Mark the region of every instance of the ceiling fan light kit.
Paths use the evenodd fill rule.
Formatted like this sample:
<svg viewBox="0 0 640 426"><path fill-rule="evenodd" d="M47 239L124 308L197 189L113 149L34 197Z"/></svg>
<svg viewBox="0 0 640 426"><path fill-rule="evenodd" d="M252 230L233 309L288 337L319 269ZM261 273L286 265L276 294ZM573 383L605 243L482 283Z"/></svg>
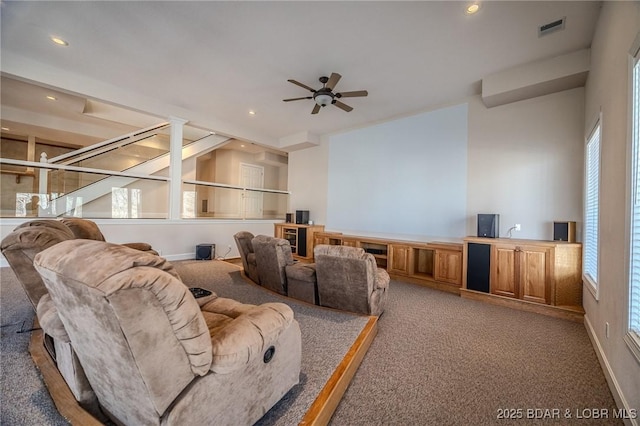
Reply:
<svg viewBox="0 0 640 426"><path fill-rule="evenodd" d="M334 93L333 90L340 79L341 75L333 72L330 77L323 76L318 79L323 85L323 87L317 90L295 80L289 79L288 81L312 92L313 96L285 99L282 101L286 102L307 99L313 99L316 104L310 114L317 114L321 107L331 104L349 113L353 108L337 100L343 97L363 97L368 95L368 91L364 90L354 91L338 93Z"/></svg>

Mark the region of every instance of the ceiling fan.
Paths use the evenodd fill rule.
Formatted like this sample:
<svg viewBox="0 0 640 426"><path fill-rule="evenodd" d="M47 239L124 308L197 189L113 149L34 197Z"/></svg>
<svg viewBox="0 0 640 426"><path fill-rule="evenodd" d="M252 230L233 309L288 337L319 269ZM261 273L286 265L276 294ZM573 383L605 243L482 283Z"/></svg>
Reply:
<svg viewBox="0 0 640 426"><path fill-rule="evenodd" d="M318 79L323 85L323 87L317 90L290 78L288 81L312 92L313 96L285 99L282 101L286 102L307 99L313 99L316 104L310 114L317 114L321 107L332 104L349 113L353 108L338 100L339 99L345 97L363 97L368 95L368 91L364 90L344 92L338 92L334 93L333 90L337 84L341 77L341 75L333 72L330 77L323 76Z"/></svg>

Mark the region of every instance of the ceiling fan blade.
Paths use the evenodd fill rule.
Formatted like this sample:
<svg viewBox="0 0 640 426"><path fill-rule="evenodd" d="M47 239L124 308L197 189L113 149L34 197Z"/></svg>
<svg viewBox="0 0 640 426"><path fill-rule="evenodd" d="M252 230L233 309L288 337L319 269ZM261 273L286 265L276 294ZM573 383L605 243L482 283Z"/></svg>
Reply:
<svg viewBox="0 0 640 426"><path fill-rule="evenodd" d="M353 108L341 102L336 100L334 103L334 105L338 107L347 112L349 112L353 110Z"/></svg>
<svg viewBox="0 0 640 426"><path fill-rule="evenodd" d="M312 114L317 114L319 111L321 107L319 106L321 105L316 104L313 109L311 113Z"/></svg>
<svg viewBox="0 0 640 426"><path fill-rule="evenodd" d="M312 99L312 97L310 96L308 97L301 97L297 98L283 99L284 102L294 101L308 99Z"/></svg>
<svg viewBox="0 0 640 426"><path fill-rule="evenodd" d="M315 92L315 90L308 86L295 80L291 79L287 80L287 81L294 84L306 89L312 92Z"/></svg>
<svg viewBox="0 0 640 426"><path fill-rule="evenodd" d="M325 86L326 87L331 90L336 86L338 82L341 78L341 75L337 73L332 73L330 77Z"/></svg>
<svg viewBox="0 0 640 426"><path fill-rule="evenodd" d="M358 91L353 91L337 93L336 94L335 96L339 98L344 97L361 97L368 96L368 92L365 90L360 90Z"/></svg>

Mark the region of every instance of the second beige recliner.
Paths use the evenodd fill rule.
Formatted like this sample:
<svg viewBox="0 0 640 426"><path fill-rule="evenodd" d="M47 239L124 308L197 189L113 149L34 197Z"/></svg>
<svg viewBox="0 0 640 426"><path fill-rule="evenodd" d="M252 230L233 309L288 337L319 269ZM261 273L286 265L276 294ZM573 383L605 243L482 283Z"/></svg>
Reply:
<svg viewBox="0 0 640 426"><path fill-rule="evenodd" d="M319 305L362 314L380 316L384 311L388 292L390 277L385 270L377 267L374 256L360 248L335 245L317 245L314 249L314 256L316 265Z"/></svg>
<svg viewBox="0 0 640 426"><path fill-rule="evenodd" d="M294 261L290 244L287 240L264 235L258 235L251 241L255 253L260 285L278 293L313 304L317 304L317 293L315 265Z"/></svg>

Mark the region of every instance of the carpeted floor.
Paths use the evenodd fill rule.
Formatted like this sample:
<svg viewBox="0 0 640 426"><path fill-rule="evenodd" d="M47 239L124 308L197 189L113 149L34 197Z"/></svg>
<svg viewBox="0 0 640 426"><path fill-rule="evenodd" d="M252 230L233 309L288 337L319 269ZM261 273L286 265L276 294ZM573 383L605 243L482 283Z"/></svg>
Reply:
<svg viewBox="0 0 640 426"><path fill-rule="evenodd" d="M606 409L613 418L614 401L583 324L544 316L462 298L456 295L393 280L386 310L379 320L379 331L332 419L332 425L475 425L498 424L623 424L613 419L576 419L576 410L591 409ZM529 409L558 409L559 419L535 419L536 412ZM522 418L507 420L497 419L504 409L521 410ZM572 419L565 418L566 410L570 410Z"/></svg>
<svg viewBox="0 0 640 426"><path fill-rule="evenodd" d="M410 284L392 281L386 311L379 321L378 334L331 421L332 426L352 425L567 424L622 424L614 419L576 419L576 410L593 409L614 409L614 402L584 327L580 324L484 303ZM11 270L1 268L2 324L14 324L2 328L2 394L0 423L10 425L57 425L66 423L57 414L26 351L30 333L15 334L23 320L28 329L32 310L20 287L7 285ZM237 270L228 270L217 291L221 295L256 304L279 296L256 289L242 280ZM183 280L192 286L206 286L215 274L208 262L175 262ZM290 403L283 400L259 424L295 425L297 413L286 419L282 413ZM328 326L317 334L303 331L303 342L312 342L325 332L332 336L331 345L340 343L346 336L334 335L334 327ZM529 410L559 409L560 419L528 419ZM295 312L300 323L315 324L316 310L303 305L308 311ZM522 419L500 420L497 416L505 409L521 410ZM298 400L302 396L291 393L286 397ZM568 409L572 419L564 418Z"/></svg>

